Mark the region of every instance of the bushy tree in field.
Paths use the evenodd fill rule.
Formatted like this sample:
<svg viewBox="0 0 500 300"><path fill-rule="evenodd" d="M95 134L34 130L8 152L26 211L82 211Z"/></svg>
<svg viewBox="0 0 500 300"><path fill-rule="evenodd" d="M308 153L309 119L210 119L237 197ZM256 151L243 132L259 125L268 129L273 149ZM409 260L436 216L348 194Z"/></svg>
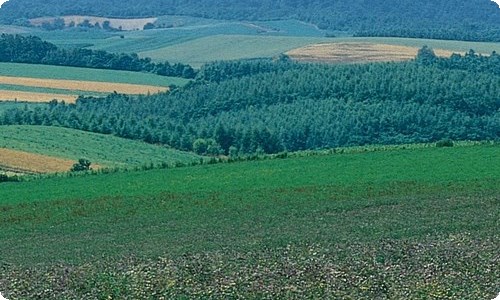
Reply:
<svg viewBox="0 0 500 300"><path fill-rule="evenodd" d="M78 160L78 162L73 165L71 169L72 172L86 171L91 170L91 162L87 159L82 158Z"/></svg>

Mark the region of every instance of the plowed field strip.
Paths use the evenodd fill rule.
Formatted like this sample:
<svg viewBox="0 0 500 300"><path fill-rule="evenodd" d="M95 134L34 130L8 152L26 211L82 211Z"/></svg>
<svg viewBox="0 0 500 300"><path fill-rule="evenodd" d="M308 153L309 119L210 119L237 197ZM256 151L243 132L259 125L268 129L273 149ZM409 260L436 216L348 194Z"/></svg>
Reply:
<svg viewBox="0 0 500 300"><path fill-rule="evenodd" d="M65 80L47 79L22 77L0 76L0 84L7 84L28 86L71 90L78 91L86 91L110 93L115 92L129 94L140 94L155 93L168 90L168 87L118 83L113 83L90 81Z"/></svg>
<svg viewBox="0 0 500 300"><path fill-rule="evenodd" d="M20 151L0 148L0 168L9 171L23 173L41 173L64 172L70 170L75 161L58 158L49 156L36 154Z"/></svg>

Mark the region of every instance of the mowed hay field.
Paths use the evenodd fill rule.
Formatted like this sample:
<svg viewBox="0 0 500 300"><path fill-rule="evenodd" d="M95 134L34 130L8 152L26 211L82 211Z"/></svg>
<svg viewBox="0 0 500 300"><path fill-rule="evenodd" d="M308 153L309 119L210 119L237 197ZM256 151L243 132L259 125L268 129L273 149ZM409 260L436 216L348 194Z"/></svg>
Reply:
<svg viewBox="0 0 500 300"><path fill-rule="evenodd" d="M109 18L89 16L84 16L75 15L71 16L67 16L57 17L64 20L66 26L68 26L72 23L76 25L83 23L86 19L90 24L94 25L97 23L102 27L103 23L108 20L110 27L114 28L128 31L133 30L143 30L144 26L148 23L155 23L158 18L143 18L131 19L113 18ZM29 20L32 26L40 26L44 23L53 23L56 18L54 17L42 17Z"/></svg>
<svg viewBox="0 0 500 300"><path fill-rule="evenodd" d="M399 45L379 44L363 42L337 42L333 43L322 43L310 45L286 52L291 58L299 61L318 62L345 63L368 62L403 61L413 59L417 54L419 48ZM453 51L438 49L433 50L439 56L448 57L454 53Z"/></svg>
<svg viewBox="0 0 500 300"><path fill-rule="evenodd" d="M75 161L44 155L15 150L0 148L0 170L18 173L44 173L65 172L70 170Z"/></svg>

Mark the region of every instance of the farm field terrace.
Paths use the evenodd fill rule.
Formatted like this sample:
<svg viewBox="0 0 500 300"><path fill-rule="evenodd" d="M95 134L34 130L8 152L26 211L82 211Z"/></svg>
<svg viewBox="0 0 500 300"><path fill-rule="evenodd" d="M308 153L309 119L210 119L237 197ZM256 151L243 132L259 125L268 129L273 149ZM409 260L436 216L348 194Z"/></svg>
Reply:
<svg viewBox="0 0 500 300"><path fill-rule="evenodd" d="M44 157L50 157L58 160L69 161L73 163L62 165L64 169L50 169L41 173L60 171L68 171L74 162L81 158L85 158L91 161L93 165L108 168L132 168L153 165L182 163L188 164L194 161L198 162L202 157L192 153L184 152L164 147L102 134L98 134L66 128L41 126L0 126L0 149L21 151ZM29 161L25 161L22 168L34 172L40 172L37 166L33 160L33 167L30 168ZM9 161L7 157L2 157L3 165L14 167L14 161Z"/></svg>
<svg viewBox="0 0 500 300"><path fill-rule="evenodd" d="M108 298L131 299L148 297L165 298L260 298L427 299L431 297L446 299L492 299L498 292L498 217L500 169L492 167L499 164L500 149L497 144L445 148L435 147L324 155L156 170L46 179L19 183L3 183L0 192L0 237L4 251L0 257L0 288L9 299L55 299Z"/></svg>
<svg viewBox="0 0 500 300"><path fill-rule="evenodd" d="M320 43L362 43L404 46L418 48L426 45L434 49L441 49L452 52L464 53L472 49L478 53L489 54L493 51L500 52L500 43L401 38L381 37L357 37L343 36L347 33L338 33L338 37L325 37L330 33L319 29L310 24L294 20L246 22L238 21L229 21L178 16L165 16L157 18L157 24L168 27L158 29L112 32L101 30L91 30L85 31L73 30L45 31L35 28L21 28L10 26L1 26L0 31L12 33L31 34L38 36L61 47L82 47L119 53L137 53L142 57L150 57L156 61L164 61L186 63L198 68L205 63L218 60L250 58L273 57L291 50ZM207 51L208 46L212 51Z"/></svg>
<svg viewBox="0 0 500 300"><path fill-rule="evenodd" d="M167 77L144 73L108 70L55 66L10 63L0 63L0 100L14 100L34 102L48 102L54 99L63 100L67 102L74 102L79 95L98 96L114 92L133 94L145 94L168 90L168 85L183 85L189 81L179 78Z"/></svg>

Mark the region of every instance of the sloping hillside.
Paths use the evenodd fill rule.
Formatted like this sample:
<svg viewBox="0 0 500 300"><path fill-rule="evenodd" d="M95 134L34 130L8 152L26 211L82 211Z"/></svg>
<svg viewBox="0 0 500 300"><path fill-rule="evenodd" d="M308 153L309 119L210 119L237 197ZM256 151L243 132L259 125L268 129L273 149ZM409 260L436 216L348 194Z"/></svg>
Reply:
<svg viewBox="0 0 500 300"><path fill-rule="evenodd" d="M357 0L327 1L323 0L305 1L288 0L282 1L263 0L253 1L234 1L196 0L179 2L174 0L116 0L108 1L80 0L68 2L56 0L10 0L1 8L0 19L5 23L15 23L22 19L49 16L72 15L88 15L112 17L146 17L166 15L186 15L219 19L260 20L279 19L297 19L310 22L333 31L345 31L361 35L419 37L449 39L500 41L500 8L489 0L441 0L437 1L425 0L375 0L371 1Z"/></svg>
<svg viewBox="0 0 500 300"><path fill-rule="evenodd" d="M142 299L152 294L157 299L492 299L498 291L498 201L500 194L500 169L490 167L500 163L499 145L481 145L469 147L407 149L282 159L159 170L47 179L16 183L1 183L0 192L0 239L4 248L0 261L0 286L8 299Z"/></svg>
<svg viewBox="0 0 500 300"><path fill-rule="evenodd" d="M168 148L101 134L97 134L88 132L57 127L35 126L0 126L0 148L21 151L18 156L13 152L9 152L13 159L9 161L4 159L0 163L6 167L30 170L36 173L69 170L72 164L62 163L69 160L76 161L81 158L86 158L96 165L103 167L139 167L151 164L156 165L163 164L187 163L198 161L201 157L191 153L173 150ZM19 163L13 160L18 159L22 153L26 157L25 153L30 153L34 155L42 155L57 158L62 162L57 165L63 165L63 169L49 169L45 171L36 167L38 159L33 159L33 168L29 166L29 161L25 160L20 168ZM7 152L2 154L6 156Z"/></svg>

